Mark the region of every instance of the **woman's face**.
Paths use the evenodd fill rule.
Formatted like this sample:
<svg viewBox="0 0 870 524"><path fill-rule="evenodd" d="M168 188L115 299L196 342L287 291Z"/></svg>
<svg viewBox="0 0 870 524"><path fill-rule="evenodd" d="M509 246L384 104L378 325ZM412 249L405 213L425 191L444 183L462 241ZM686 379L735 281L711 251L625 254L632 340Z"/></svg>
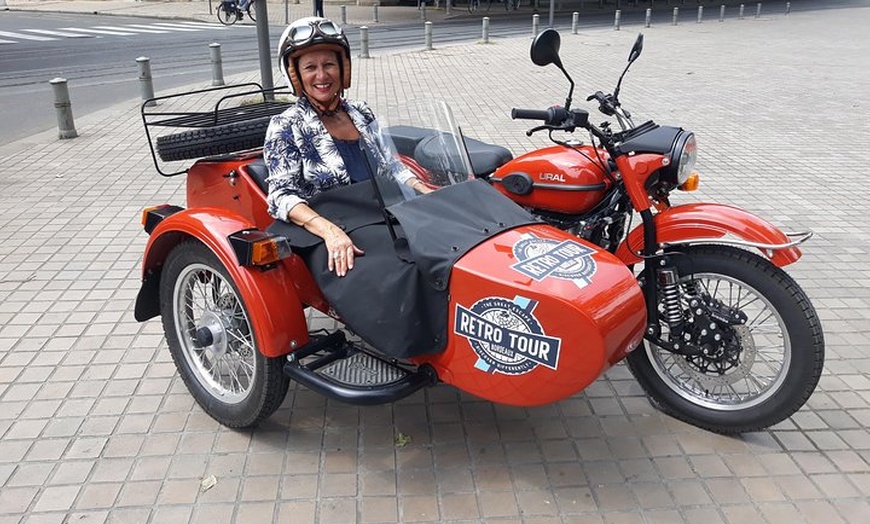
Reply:
<svg viewBox="0 0 870 524"><path fill-rule="evenodd" d="M299 74L305 91L310 97L325 105L326 105L337 95L341 88L341 74L337 55L334 51L326 50L315 50L301 56L298 61Z"/></svg>

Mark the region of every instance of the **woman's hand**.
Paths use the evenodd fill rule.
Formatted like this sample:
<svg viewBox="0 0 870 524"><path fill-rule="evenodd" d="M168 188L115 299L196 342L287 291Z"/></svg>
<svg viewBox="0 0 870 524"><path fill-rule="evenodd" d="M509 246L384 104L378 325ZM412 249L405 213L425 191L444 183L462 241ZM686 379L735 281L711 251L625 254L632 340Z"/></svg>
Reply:
<svg viewBox="0 0 870 524"><path fill-rule="evenodd" d="M322 238L327 249L328 261L328 269L335 272L337 276L342 277L346 275L349 270L354 268L354 257L363 255L364 251L355 246L350 238L343 230L327 219L317 213L305 203L293 207L288 216L291 221Z"/></svg>
<svg viewBox="0 0 870 524"><path fill-rule="evenodd" d="M364 251L355 246L347 234L339 228L330 222L325 219L321 220L329 223L328 229L323 236L329 258L328 263L328 269L335 272L337 276L342 277L346 275L349 270L353 269L355 256L364 255Z"/></svg>

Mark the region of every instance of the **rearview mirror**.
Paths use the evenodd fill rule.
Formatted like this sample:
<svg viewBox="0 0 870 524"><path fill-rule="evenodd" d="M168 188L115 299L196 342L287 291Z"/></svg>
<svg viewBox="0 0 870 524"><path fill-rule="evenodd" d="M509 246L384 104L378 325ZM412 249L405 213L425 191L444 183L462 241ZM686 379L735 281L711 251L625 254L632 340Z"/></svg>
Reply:
<svg viewBox="0 0 870 524"><path fill-rule="evenodd" d="M630 52L628 59L628 63L633 63L640 55L642 51L643 47L643 33L637 35L638 36Z"/></svg>
<svg viewBox="0 0 870 524"><path fill-rule="evenodd" d="M559 34L555 29L547 28L536 36L532 44L530 53L532 62L539 66L545 66L550 64L554 64L562 70L562 66L559 54L560 44L561 39Z"/></svg>

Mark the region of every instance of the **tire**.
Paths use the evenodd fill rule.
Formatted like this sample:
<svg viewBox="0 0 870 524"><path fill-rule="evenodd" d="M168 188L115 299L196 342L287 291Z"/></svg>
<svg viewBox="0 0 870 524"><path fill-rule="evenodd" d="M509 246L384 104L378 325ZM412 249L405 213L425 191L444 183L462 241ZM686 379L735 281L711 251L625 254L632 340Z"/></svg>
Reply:
<svg viewBox="0 0 870 524"><path fill-rule="evenodd" d="M468 0L468 9L469 13L472 13L476 11L480 6L480 0Z"/></svg>
<svg viewBox="0 0 870 524"><path fill-rule="evenodd" d="M744 250L723 246L701 246L684 249L669 256L680 277L680 308L683 321L699 319L704 325L689 323L684 338L676 337L684 346L705 347L721 358L707 358L703 355L681 356L647 342L628 356L628 366L644 390L662 411L683 421L717 433L732 434L756 431L781 422L802 407L815 389L822 371L824 359L824 339L820 321L806 294L791 277L764 258ZM686 297L693 283L700 297L713 296L726 306L734 306L746 316L738 319L739 313L725 310L731 321L722 320L725 315L709 316L710 308L704 305L704 316L693 316ZM667 340L670 330L663 320L663 339ZM717 342L710 338L712 333L721 333L721 341ZM701 335L708 337L705 344L695 338ZM701 327L710 327L713 332L699 331ZM686 334L696 325L693 334Z"/></svg>
<svg viewBox="0 0 870 524"><path fill-rule="evenodd" d="M181 243L170 252L161 274L160 289L160 304L164 331L173 360L187 388L201 408L218 422L232 428L250 428L270 416L283 403L290 381L283 373L283 358L267 358L259 351L251 327L247 310L234 283L216 256L203 244L192 240ZM196 342L197 334L204 329L209 335L211 344L203 346L203 342Z"/></svg>
<svg viewBox="0 0 870 524"><path fill-rule="evenodd" d="M156 142L157 153L163 161L176 161L230 153L262 147L271 116L267 116L239 122L181 132L159 137Z"/></svg>
<svg viewBox="0 0 870 524"><path fill-rule="evenodd" d="M217 8L217 18L221 24L229 26L234 24L238 19L237 11L223 1Z"/></svg>
<svg viewBox="0 0 870 524"><path fill-rule="evenodd" d="M251 2L246 8L246 13L252 22L256 22L255 13L253 2Z"/></svg>

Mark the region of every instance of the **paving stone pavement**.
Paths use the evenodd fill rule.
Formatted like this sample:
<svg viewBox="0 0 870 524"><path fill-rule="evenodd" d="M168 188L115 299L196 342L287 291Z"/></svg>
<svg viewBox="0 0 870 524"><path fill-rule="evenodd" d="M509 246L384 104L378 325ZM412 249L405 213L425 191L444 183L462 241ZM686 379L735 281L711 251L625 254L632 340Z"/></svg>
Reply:
<svg viewBox="0 0 870 524"><path fill-rule="evenodd" d="M701 189L678 200L709 200L742 206L789 230L813 229L817 235L805 245L804 258L787 269L809 293L823 319L828 350L824 376L806 406L790 419L766 431L728 438L699 430L660 414L650 405L624 366L617 366L581 394L547 407L524 409L494 405L439 386L392 405L362 408L335 404L294 385L280 410L254 431L233 431L217 425L196 406L173 367L158 320L137 324L132 314L146 237L139 222L141 207L166 202L184 204L184 180L155 175L141 128L136 100L76 120L80 138L60 141L51 131L0 148L4 185L0 203L0 524L66 523L435 522L466 523L867 523L870 507L870 224L867 202L870 126L865 120L870 83L866 39L870 8L855 7L704 24L660 25L645 30L645 50L623 83L622 100L640 120L647 117L695 130L699 138ZM525 124L508 119L510 107L543 107L564 100L567 85L557 70L536 68L528 60L529 37L478 43L355 60L352 96L368 100L379 113L386 113L413 97L430 93L451 103L467 134L510 147L516 154L545 143L545 137L525 138ZM576 101L595 90L612 88L639 27L623 27L622 31L563 32L562 59L577 81ZM201 480L213 474L218 483L202 492ZM399 431L412 439L405 447L394 444ZM233 81L256 79L254 72Z"/></svg>

